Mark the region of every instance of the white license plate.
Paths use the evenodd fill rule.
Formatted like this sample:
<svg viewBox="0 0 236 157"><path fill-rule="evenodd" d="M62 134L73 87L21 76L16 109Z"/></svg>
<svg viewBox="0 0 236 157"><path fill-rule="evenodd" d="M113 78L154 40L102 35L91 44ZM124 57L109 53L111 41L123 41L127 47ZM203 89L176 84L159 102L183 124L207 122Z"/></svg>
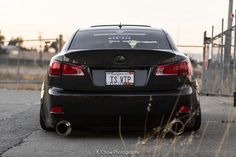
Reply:
<svg viewBox="0 0 236 157"><path fill-rule="evenodd" d="M134 85L134 72L106 72L106 85L113 85L126 86L130 86Z"/></svg>

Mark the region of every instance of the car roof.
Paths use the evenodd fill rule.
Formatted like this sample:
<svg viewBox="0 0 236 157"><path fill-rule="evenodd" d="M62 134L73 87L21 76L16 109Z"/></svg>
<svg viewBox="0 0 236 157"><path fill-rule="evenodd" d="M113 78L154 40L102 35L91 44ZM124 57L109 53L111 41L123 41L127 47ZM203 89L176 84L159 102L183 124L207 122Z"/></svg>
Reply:
<svg viewBox="0 0 236 157"><path fill-rule="evenodd" d="M130 30L128 29L133 30L161 30L163 29L152 28L151 26L147 25L137 25L127 24L129 25L125 24L119 24L115 25L111 24L113 25L95 25L88 28L82 29L80 29L80 31L85 30L117 30L121 29L121 30L123 29Z"/></svg>

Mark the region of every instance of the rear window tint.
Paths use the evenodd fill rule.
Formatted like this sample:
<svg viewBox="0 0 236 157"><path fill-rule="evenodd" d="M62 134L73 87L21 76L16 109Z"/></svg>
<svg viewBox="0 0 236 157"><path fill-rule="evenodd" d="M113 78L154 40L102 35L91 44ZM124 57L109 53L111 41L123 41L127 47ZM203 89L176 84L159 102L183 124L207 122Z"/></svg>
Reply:
<svg viewBox="0 0 236 157"><path fill-rule="evenodd" d="M102 30L86 30L82 31L78 31L75 37L72 42L69 50L86 49L123 49L121 48L128 49L171 49L171 48L163 31L155 30Z"/></svg>

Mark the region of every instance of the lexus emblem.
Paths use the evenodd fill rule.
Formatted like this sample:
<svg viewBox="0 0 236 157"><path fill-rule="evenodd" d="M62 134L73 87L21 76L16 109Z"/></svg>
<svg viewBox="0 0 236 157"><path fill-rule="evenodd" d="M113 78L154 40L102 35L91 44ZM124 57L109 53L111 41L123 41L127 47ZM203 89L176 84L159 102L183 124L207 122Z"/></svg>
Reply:
<svg viewBox="0 0 236 157"><path fill-rule="evenodd" d="M123 55L116 55L114 58L114 63L117 64L124 64L126 59L127 58Z"/></svg>

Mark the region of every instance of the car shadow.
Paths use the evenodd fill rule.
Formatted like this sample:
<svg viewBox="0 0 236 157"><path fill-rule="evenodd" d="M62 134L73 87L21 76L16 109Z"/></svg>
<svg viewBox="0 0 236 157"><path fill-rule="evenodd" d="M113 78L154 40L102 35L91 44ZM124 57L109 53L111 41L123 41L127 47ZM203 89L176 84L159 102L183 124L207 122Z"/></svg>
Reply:
<svg viewBox="0 0 236 157"><path fill-rule="evenodd" d="M198 134L200 137L200 131L196 132L185 132L179 136L176 136L170 133L165 134L165 136L163 136L160 134L156 134L150 133L144 134L144 131L122 131L120 135L119 131L95 130L73 130L69 136L64 136L65 138L72 139L81 139L79 138L86 139L122 139L120 138L127 139L145 140L146 139L150 140L163 139L161 138L168 140L174 139L176 137L181 137L185 138L190 136L193 134ZM60 136L59 134L58 136ZM61 137L63 137L62 135ZM55 133L56 135L56 132Z"/></svg>

